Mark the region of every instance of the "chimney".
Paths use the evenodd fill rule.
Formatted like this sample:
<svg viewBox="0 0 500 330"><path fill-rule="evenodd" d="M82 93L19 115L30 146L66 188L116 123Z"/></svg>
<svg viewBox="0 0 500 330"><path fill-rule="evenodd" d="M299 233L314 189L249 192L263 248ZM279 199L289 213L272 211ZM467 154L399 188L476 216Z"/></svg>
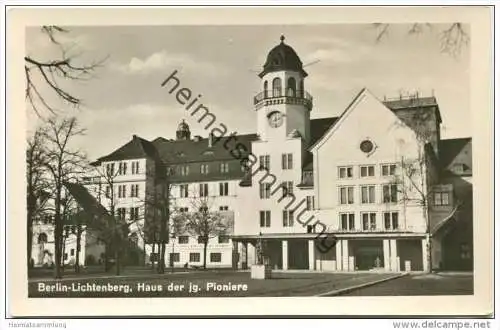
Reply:
<svg viewBox="0 0 500 330"><path fill-rule="evenodd" d="M212 148L213 144L213 134L211 133L209 133L208 140L208 147L211 148Z"/></svg>

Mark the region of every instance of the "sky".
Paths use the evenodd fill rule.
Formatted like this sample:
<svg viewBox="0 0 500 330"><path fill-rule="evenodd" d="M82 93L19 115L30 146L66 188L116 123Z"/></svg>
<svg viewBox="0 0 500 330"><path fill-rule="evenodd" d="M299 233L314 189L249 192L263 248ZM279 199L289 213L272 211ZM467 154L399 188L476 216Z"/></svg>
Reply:
<svg viewBox="0 0 500 330"><path fill-rule="evenodd" d="M202 96L199 100L217 116L217 121L225 124L230 132L251 133L256 132L256 118L252 97L259 92L260 80L258 75L270 50L280 42L279 37L284 34L286 43L294 49L301 59L309 76L305 79L305 89L315 98L311 118L338 116L362 88L367 88L381 100L417 92L423 96L436 96L443 120L442 138L471 137L469 89L469 50L467 46L456 56L441 52L440 43L441 32L448 25L428 25L418 34L409 34L410 25L392 24L382 39L377 42L378 30L371 24L334 24L323 25L188 26L125 26L65 27L68 31L57 38L66 51L80 63L102 62L91 79L61 83L63 87L83 100L82 106L77 109L60 102L49 89L39 88L47 101L59 108L62 115L77 116L81 125L86 128L86 135L73 140L73 146L85 151L91 160L106 155L129 141L134 134L149 140L159 137L174 138L177 125L184 118L189 124L193 135L206 135L202 125L192 118L168 91L159 85L176 69L181 85ZM36 59L45 60L60 57L60 48L52 43L39 28L31 27L26 30L26 54ZM27 106L28 130L32 129L41 122Z"/></svg>

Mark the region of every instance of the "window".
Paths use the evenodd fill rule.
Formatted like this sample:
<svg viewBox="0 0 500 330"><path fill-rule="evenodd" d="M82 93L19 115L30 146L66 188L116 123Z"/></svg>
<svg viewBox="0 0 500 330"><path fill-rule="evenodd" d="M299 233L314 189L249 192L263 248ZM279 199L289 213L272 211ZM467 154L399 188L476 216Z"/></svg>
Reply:
<svg viewBox="0 0 500 330"><path fill-rule="evenodd" d="M381 165L381 170L382 176L391 176L395 175L396 171L396 165L394 164L383 164L385 165Z"/></svg>
<svg viewBox="0 0 500 330"><path fill-rule="evenodd" d="M353 167L351 166L347 166L349 167L339 167L339 173L338 171L339 178L352 178L353 176Z"/></svg>
<svg viewBox="0 0 500 330"><path fill-rule="evenodd" d="M292 169L293 167L293 154L289 153L285 154L282 154L282 169L287 170Z"/></svg>
<svg viewBox="0 0 500 330"><path fill-rule="evenodd" d="M365 204L370 203L375 203L375 186L361 186L361 203Z"/></svg>
<svg viewBox="0 0 500 330"><path fill-rule="evenodd" d="M119 165L118 174L121 175L125 175L127 171L127 163L125 162L120 162Z"/></svg>
<svg viewBox="0 0 500 330"><path fill-rule="evenodd" d="M218 262L216 263L221 262L221 253L210 253L210 262L214 262L214 263L216 262Z"/></svg>
<svg viewBox="0 0 500 330"><path fill-rule="evenodd" d="M463 259L471 259L471 248L469 244L465 243L461 243L460 246L460 258Z"/></svg>
<svg viewBox="0 0 500 330"><path fill-rule="evenodd" d="M286 196L293 195L293 182L291 181L284 181L282 184L283 196Z"/></svg>
<svg viewBox="0 0 500 330"><path fill-rule="evenodd" d="M181 166L180 169L180 175L183 176L187 176L189 173L189 166L185 165L186 166Z"/></svg>
<svg viewBox="0 0 500 330"><path fill-rule="evenodd" d="M228 211L228 206L220 206L219 209L221 211Z"/></svg>
<svg viewBox="0 0 500 330"><path fill-rule="evenodd" d="M132 174L138 174L139 172L139 161L133 161L131 165L132 165L132 170L131 168Z"/></svg>
<svg viewBox="0 0 500 330"><path fill-rule="evenodd" d="M118 187L118 197L121 198L125 198L126 196L126 185L121 185L119 186Z"/></svg>
<svg viewBox="0 0 500 330"><path fill-rule="evenodd" d="M131 188L130 197L138 197L139 186L138 184L134 184L130 186L132 187Z"/></svg>
<svg viewBox="0 0 500 330"><path fill-rule="evenodd" d="M137 207L131 207L130 210L130 219L131 221L135 221L139 220L139 208Z"/></svg>
<svg viewBox="0 0 500 330"><path fill-rule="evenodd" d="M197 240L198 244L204 244L205 240L206 239L202 236L198 236Z"/></svg>
<svg viewBox="0 0 500 330"><path fill-rule="evenodd" d="M383 185L383 202L386 203L397 203L398 201L398 196L397 185L395 184L386 184L388 185Z"/></svg>
<svg viewBox="0 0 500 330"><path fill-rule="evenodd" d="M170 263L177 262L181 261L180 260L180 254L178 253L170 253Z"/></svg>
<svg viewBox="0 0 500 330"><path fill-rule="evenodd" d="M292 227L294 223L294 214L292 210L283 210L283 227Z"/></svg>
<svg viewBox="0 0 500 330"><path fill-rule="evenodd" d="M315 226L313 225L307 225L307 233L314 233L315 231Z"/></svg>
<svg viewBox="0 0 500 330"><path fill-rule="evenodd" d="M314 196L307 196L306 199L306 209L309 210L313 210L315 207L315 200Z"/></svg>
<svg viewBox="0 0 500 330"><path fill-rule="evenodd" d="M208 211L208 207L206 206L203 206L199 207L199 212L202 212L207 213Z"/></svg>
<svg viewBox="0 0 500 330"><path fill-rule="evenodd" d="M219 192L220 196L228 196L228 190L229 190L228 186L228 182L222 182L220 183L219 184Z"/></svg>
<svg viewBox="0 0 500 330"><path fill-rule="evenodd" d="M220 235L222 236L218 236L218 243L221 244L229 243L229 237L224 235Z"/></svg>
<svg viewBox="0 0 500 330"><path fill-rule="evenodd" d="M375 176L375 167L371 165L369 166L360 166L360 176L363 177L371 177Z"/></svg>
<svg viewBox="0 0 500 330"><path fill-rule="evenodd" d="M264 81L263 90L264 88L264 98L267 98L268 96L268 81L266 81L268 80Z"/></svg>
<svg viewBox="0 0 500 330"><path fill-rule="evenodd" d="M184 212L188 212L188 207L181 207L178 209L180 210L178 211L183 213Z"/></svg>
<svg viewBox="0 0 500 330"><path fill-rule="evenodd" d="M188 195L188 184L183 184L179 185L180 192L180 196L181 198L185 198L188 197L189 193Z"/></svg>
<svg viewBox="0 0 500 330"><path fill-rule="evenodd" d="M182 235L178 237L178 243L181 244L188 244L189 240L189 236L183 235Z"/></svg>
<svg viewBox="0 0 500 330"><path fill-rule="evenodd" d="M270 170L270 156L268 155L263 155L259 156L259 169L263 170L264 169Z"/></svg>
<svg viewBox="0 0 500 330"><path fill-rule="evenodd" d="M227 163L221 163L220 166L220 171L221 173L225 173L229 172L229 164Z"/></svg>
<svg viewBox="0 0 500 330"><path fill-rule="evenodd" d="M449 192L435 192L434 195L434 205L439 206L449 205L450 204L449 197Z"/></svg>
<svg viewBox="0 0 500 330"><path fill-rule="evenodd" d="M105 194L107 198L111 198L111 188L110 186L106 186L106 190Z"/></svg>
<svg viewBox="0 0 500 330"><path fill-rule="evenodd" d="M259 185L260 191L260 199L269 199L270 197L271 184L269 183L260 183L260 187Z"/></svg>
<svg viewBox="0 0 500 330"><path fill-rule="evenodd" d="M201 174L208 174L209 172L209 168L208 164L202 164L200 167Z"/></svg>
<svg viewBox="0 0 500 330"><path fill-rule="evenodd" d="M189 261L192 262L200 262L200 253L190 253L189 256Z"/></svg>
<svg viewBox="0 0 500 330"><path fill-rule="evenodd" d="M341 187L340 190L340 204L353 204L354 202L354 187L350 186L351 187Z"/></svg>
<svg viewBox="0 0 500 330"><path fill-rule="evenodd" d="M75 254L75 249L71 249L70 252L70 256L74 256Z"/></svg>
<svg viewBox="0 0 500 330"><path fill-rule="evenodd" d="M272 83L273 97L278 97L282 95L282 88L281 79L277 77L273 79Z"/></svg>
<svg viewBox="0 0 500 330"><path fill-rule="evenodd" d="M287 96L290 96L295 97L296 95L296 83L294 78L292 77L291 76L288 80L287 87Z"/></svg>
<svg viewBox="0 0 500 330"><path fill-rule="evenodd" d="M362 220L363 230L367 231L370 230L376 230L376 213L372 212L368 212L370 213L362 213Z"/></svg>
<svg viewBox="0 0 500 330"><path fill-rule="evenodd" d="M260 211L260 227L270 227L271 217L271 211Z"/></svg>
<svg viewBox="0 0 500 330"><path fill-rule="evenodd" d="M355 226L355 217L354 213L342 213L340 214L341 226L341 230L354 230Z"/></svg>
<svg viewBox="0 0 500 330"><path fill-rule="evenodd" d="M384 212L384 228L387 230L394 230L398 229L399 226L398 221L398 212Z"/></svg>
<svg viewBox="0 0 500 330"><path fill-rule="evenodd" d="M114 168L114 163L110 163L106 165L106 171L107 175L113 177L115 175Z"/></svg>
<svg viewBox="0 0 500 330"><path fill-rule="evenodd" d="M199 193L200 197L207 197L208 195L208 184L204 183L205 184L199 184Z"/></svg>
<svg viewBox="0 0 500 330"><path fill-rule="evenodd" d="M118 219L122 220L120 221L125 221L126 219L126 209L124 208L117 208L117 213Z"/></svg>
<svg viewBox="0 0 500 330"><path fill-rule="evenodd" d="M64 258L65 260L68 259L68 254L66 253L64 253Z"/></svg>

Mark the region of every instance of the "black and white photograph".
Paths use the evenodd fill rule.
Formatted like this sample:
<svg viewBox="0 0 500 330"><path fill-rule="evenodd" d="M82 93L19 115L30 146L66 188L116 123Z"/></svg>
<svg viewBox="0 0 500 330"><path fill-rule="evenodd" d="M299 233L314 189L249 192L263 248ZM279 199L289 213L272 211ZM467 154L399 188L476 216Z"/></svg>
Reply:
<svg viewBox="0 0 500 330"><path fill-rule="evenodd" d="M469 20L382 22L374 17L373 21L346 23L294 23L242 24L147 24L39 24L24 27L24 61L23 82L25 137L18 145L26 159L17 165L25 180L9 184L22 185L16 198L26 202L15 220L23 225L22 240L15 242L17 261L26 271L24 285L28 298L44 299L115 298L161 298L220 299L295 297L319 298L326 301L350 297L354 302L369 297L474 296L478 263L476 209L476 153L485 152L475 139L472 113L478 109L472 101L471 64L475 36Z"/></svg>

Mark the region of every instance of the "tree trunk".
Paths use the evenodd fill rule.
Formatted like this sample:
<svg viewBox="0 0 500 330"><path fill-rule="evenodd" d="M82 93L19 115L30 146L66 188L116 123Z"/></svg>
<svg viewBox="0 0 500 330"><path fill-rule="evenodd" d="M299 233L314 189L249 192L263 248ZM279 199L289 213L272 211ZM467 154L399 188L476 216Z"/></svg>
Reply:
<svg viewBox="0 0 500 330"><path fill-rule="evenodd" d="M61 214L60 210L61 204L61 185L58 181L56 184L55 209L54 221L55 221L54 235L55 251L55 258L54 278L59 279L62 277L60 260L61 261L61 246L63 230L61 220Z"/></svg>
<svg viewBox="0 0 500 330"><path fill-rule="evenodd" d="M108 272L109 270L109 244L107 241L105 244L104 258L103 263L104 261L104 268L105 272Z"/></svg>
<svg viewBox="0 0 500 330"><path fill-rule="evenodd" d="M117 276L120 275L120 252L118 246L116 246L115 249L115 261L116 273L115 273Z"/></svg>
<svg viewBox="0 0 500 330"><path fill-rule="evenodd" d="M81 225L78 224L77 227L77 232L76 251L76 257L75 268L75 273L79 273L80 271L80 264L79 266L80 260L81 242L81 238L82 232Z"/></svg>
<svg viewBox="0 0 500 330"><path fill-rule="evenodd" d="M203 268L206 269L207 257L207 251L208 239L206 238L204 238L204 255Z"/></svg>
<svg viewBox="0 0 500 330"><path fill-rule="evenodd" d="M158 267L158 273L163 274L164 274L165 270L165 258L166 246L165 241L163 241L161 242L160 251L160 261Z"/></svg>
<svg viewBox="0 0 500 330"><path fill-rule="evenodd" d="M31 269L33 265L32 260L32 254L33 234L33 229L31 217L29 210L28 213L28 220L27 229L28 233L27 234L27 263L28 269Z"/></svg>
<svg viewBox="0 0 500 330"><path fill-rule="evenodd" d="M151 267L153 271L155 268L155 259L154 261L155 257L156 244L153 240L152 245L152 252L150 257L151 263Z"/></svg>

